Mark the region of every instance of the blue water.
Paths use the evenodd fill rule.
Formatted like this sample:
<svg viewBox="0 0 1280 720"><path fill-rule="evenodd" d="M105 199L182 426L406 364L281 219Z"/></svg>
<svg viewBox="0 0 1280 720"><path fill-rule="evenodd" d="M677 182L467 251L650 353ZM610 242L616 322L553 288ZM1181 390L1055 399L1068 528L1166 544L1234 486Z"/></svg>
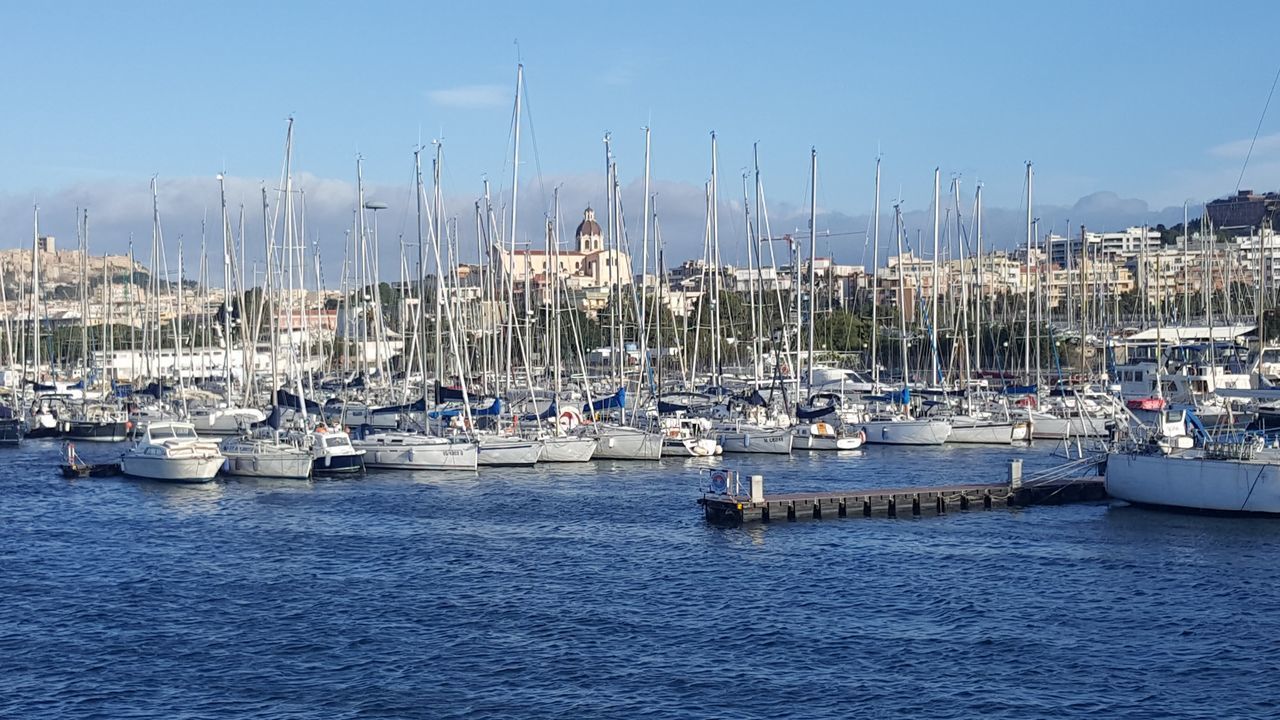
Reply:
<svg viewBox="0 0 1280 720"><path fill-rule="evenodd" d="M725 530L704 525L697 505L699 460L654 464L596 463L455 475L370 474L366 479L305 482L220 481L208 487L169 486L122 479L63 480L55 472L56 446L31 442L0 457L0 716L18 718L767 718L924 717L1271 718L1280 714L1280 522L1189 517L1100 504L952 514L945 518L827 520ZM1047 449L873 448L851 455L738 461L738 468L764 473L769 491L1001 480L1008 457L1023 456L1029 469L1052 463Z"/></svg>

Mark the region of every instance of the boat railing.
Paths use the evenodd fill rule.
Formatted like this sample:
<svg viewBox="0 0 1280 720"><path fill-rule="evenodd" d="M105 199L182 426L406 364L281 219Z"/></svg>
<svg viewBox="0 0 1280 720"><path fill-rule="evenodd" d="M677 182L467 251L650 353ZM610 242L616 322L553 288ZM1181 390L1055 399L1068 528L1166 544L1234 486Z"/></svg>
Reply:
<svg viewBox="0 0 1280 720"><path fill-rule="evenodd" d="M1258 441L1252 438L1246 438L1238 441L1209 441L1204 444L1204 458L1214 460L1231 460L1250 461L1256 458L1260 445Z"/></svg>

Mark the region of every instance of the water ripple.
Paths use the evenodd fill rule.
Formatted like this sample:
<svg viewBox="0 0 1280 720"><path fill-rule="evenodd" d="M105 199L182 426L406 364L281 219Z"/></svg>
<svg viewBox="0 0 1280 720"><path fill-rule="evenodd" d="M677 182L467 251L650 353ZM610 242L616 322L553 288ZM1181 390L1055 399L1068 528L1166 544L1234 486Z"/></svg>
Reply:
<svg viewBox="0 0 1280 720"><path fill-rule="evenodd" d="M34 442L7 454L0 475L0 645L0 716L28 718L704 718L851 717L1028 718L1272 717L1280 649L1280 597L1270 572L1280 549L1280 524L1182 517L1102 504L960 514L931 519L818 521L728 530L706 526L697 514L698 460L635 465L614 462L442 476L389 473L336 482L228 481L197 489L115 479L64 481L51 472L57 448ZM743 459L740 470L763 473L771 491L998 480L1007 457L1022 456L1029 470L1054 463L1047 450L876 447L837 458Z"/></svg>

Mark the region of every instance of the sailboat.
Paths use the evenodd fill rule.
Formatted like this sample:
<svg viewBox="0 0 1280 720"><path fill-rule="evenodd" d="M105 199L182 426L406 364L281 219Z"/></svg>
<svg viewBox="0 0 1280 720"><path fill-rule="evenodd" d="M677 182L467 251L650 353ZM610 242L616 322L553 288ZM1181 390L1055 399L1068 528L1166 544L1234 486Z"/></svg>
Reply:
<svg viewBox="0 0 1280 720"><path fill-rule="evenodd" d="M1280 449L1268 446L1260 435L1244 435L1221 441L1206 439L1199 443L1185 433L1185 410L1174 413L1162 412L1159 425L1154 432L1145 429L1126 442L1117 443L1106 457L1105 483L1108 496L1137 505L1212 514L1280 516Z"/></svg>
<svg viewBox="0 0 1280 720"><path fill-rule="evenodd" d="M225 438L218 448L226 459L223 470L231 476L260 477L306 480L312 476L313 454L299 445L287 442L280 437L278 431L273 431L268 434L250 435Z"/></svg>
<svg viewBox="0 0 1280 720"><path fill-rule="evenodd" d="M868 415L859 426L867 443L902 445L940 445L947 441L951 432L950 423L938 418L915 419L910 415L911 395L909 384L909 367L907 347L905 277L901 260L904 256L902 240L903 226L900 204L895 204L895 233L900 261L897 266L897 280L900 356L904 384L900 391L881 391L863 398L871 404ZM875 323L878 291L873 291L872 363L873 369L873 387L880 388L878 359L876 353L876 338L879 329ZM880 160L877 158L875 189L874 245L877 251L875 261L878 266L880 187Z"/></svg>

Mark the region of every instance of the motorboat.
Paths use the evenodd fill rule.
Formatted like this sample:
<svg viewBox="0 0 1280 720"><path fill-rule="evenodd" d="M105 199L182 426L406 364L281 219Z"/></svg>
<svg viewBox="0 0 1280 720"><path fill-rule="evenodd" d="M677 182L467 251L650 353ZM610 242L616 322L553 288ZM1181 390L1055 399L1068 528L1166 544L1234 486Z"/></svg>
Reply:
<svg viewBox="0 0 1280 720"><path fill-rule="evenodd" d="M121 456L121 468L124 474L134 477L171 482L190 483L204 483L214 479L223 465L224 458L216 442L200 439L193 425L185 422L163 421L150 423L135 444Z"/></svg>
<svg viewBox="0 0 1280 720"><path fill-rule="evenodd" d="M327 427L323 424L316 427L309 435L312 460L312 475L323 476L357 474L365 472L365 450L355 448L349 435L344 431Z"/></svg>

